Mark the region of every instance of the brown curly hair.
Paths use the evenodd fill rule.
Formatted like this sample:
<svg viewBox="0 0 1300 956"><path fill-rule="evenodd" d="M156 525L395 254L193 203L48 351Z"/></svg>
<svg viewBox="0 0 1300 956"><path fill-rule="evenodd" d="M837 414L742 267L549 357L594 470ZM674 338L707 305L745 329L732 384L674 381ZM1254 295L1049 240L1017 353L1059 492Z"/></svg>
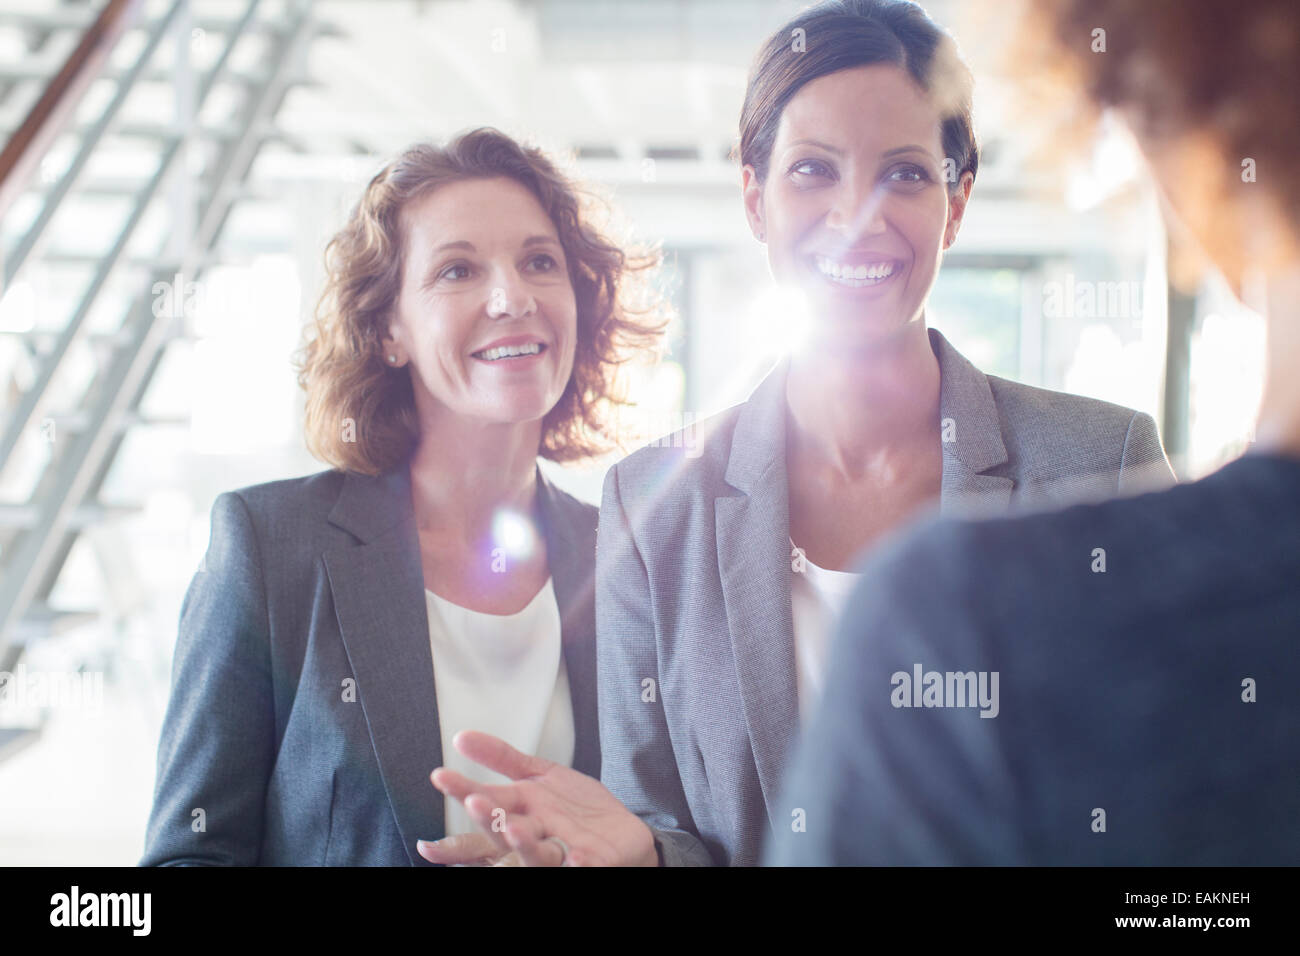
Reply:
<svg viewBox="0 0 1300 956"><path fill-rule="evenodd" d="M374 176L344 225L325 248L326 281L314 315L295 358L298 384L306 391L305 441L312 455L337 469L377 475L409 460L420 435L410 369L389 367L382 359L382 344L400 288L404 250L401 214L410 202L445 184L471 179L510 177L530 189L553 222L566 256L577 310L577 339L573 370L563 394L543 420L539 455L554 461L572 461L599 455L615 443L606 417L613 405L624 404L616 386L617 367L634 355L656 354L667 319L667 307L652 283L660 256L647 250L627 251L607 238L594 222L602 204L563 175L539 149L523 146L497 129L479 128L459 135L442 147L424 143L409 147ZM350 439L343 426L351 419Z"/></svg>
<svg viewBox="0 0 1300 956"><path fill-rule="evenodd" d="M1300 179L1291 172L1300 148L1300 128L1295 121L1300 107L1300 11L1294 0L1043 0L1025 5L1013 53L1042 95L1032 110L1045 116L1053 113L1074 128L1073 146L1090 133L1102 107L1126 108L1141 138L1174 143L1191 133L1204 137L1217 152L1210 174L1216 190L1197 195L1197 213L1211 223L1244 182L1271 195L1293 222L1300 219ZM1242 251L1232 247L1233 233L1200 236L1217 262L1235 263ZM1247 157L1257 162L1258 182L1243 180L1242 170Z"/></svg>

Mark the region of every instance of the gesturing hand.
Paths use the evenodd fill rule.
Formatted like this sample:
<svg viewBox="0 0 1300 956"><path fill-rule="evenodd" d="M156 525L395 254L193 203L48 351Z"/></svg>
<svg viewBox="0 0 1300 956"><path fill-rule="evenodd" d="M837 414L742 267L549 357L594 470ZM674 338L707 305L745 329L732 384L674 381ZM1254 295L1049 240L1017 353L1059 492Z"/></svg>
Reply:
<svg viewBox="0 0 1300 956"><path fill-rule="evenodd" d="M524 866L599 866L658 865L652 833L645 823L626 809L599 781L563 765L522 753L495 736L475 731L461 731L452 741L457 750L472 761L511 779L512 783L495 785L476 782L451 769L440 767L431 774L433 785L448 797L459 800L500 855L515 851ZM480 859L487 844L451 838L419 846L422 857L436 863L466 863L465 854L473 852Z"/></svg>
<svg viewBox="0 0 1300 956"><path fill-rule="evenodd" d="M436 842L417 841L417 853L430 862L448 865L483 866L522 866L519 856L515 851L508 849L504 853L498 843L483 833L475 832L452 835Z"/></svg>

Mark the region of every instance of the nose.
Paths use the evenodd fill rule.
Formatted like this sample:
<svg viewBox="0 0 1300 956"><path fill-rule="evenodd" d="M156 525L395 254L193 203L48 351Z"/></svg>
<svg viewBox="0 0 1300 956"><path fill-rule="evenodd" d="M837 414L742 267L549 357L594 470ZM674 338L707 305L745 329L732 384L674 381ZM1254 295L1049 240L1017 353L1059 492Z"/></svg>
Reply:
<svg viewBox="0 0 1300 956"><path fill-rule="evenodd" d="M827 226L842 235L846 248L853 246L863 237L878 235L886 231L884 211L886 195L884 188L873 181L868 180L864 186L858 187L847 181L840 184L826 218Z"/></svg>
<svg viewBox="0 0 1300 956"><path fill-rule="evenodd" d="M489 294L487 305L487 313L490 318L516 318L534 314L537 309L536 302L526 284L516 276L503 275L498 277Z"/></svg>

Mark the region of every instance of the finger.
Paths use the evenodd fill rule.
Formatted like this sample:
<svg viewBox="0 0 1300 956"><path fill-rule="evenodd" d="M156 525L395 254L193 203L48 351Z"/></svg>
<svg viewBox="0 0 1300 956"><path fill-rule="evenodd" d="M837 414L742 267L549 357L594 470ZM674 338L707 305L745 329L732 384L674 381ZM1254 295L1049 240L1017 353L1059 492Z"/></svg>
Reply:
<svg viewBox="0 0 1300 956"><path fill-rule="evenodd" d="M441 766L432 772L431 781L440 792L463 803L470 795L479 794L487 797L507 812L523 812L527 804L525 793L516 784L487 784L473 780L454 770Z"/></svg>
<svg viewBox="0 0 1300 956"><path fill-rule="evenodd" d="M524 815L520 815L508 820L505 829L506 840L518 854L524 866L537 867L554 867L563 865L565 853L562 847L554 841L546 839L541 823L535 818Z"/></svg>
<svg viewBox="0 0 1300 956"><path fill-rule="evenodd" d="M472 793L476 792L482 785L460 773L447 767L438 767L430 775L431 781L435 787L446 796L462 801Z"/></svg>
<svg viewBox="0 0 1300 956"><path fill-rule="evenodd" d="M483 794L476 793L467 797L463 804L471 819L497 847L497 854L504 854L512 849L504 837L504 830L508 822L508 816L505 810Z"/></svg>
<svg viewBox="0 0 1300 956"><path fill-rule="evenodd" d="M461 754L479 764L514 780L519 780L544 773L552 766L552 762L520 752L502 739L483 732L467 730L454 735L453 744Z"/></svg>
<svg viewBox="0 0 1300 956"><path fill-rule="evenodd" d="M423 858L431 862L448 865L478 862L497 856L501 851L499 844L484 833L473 832L453 835L437 841L417 841L417 850Z"/></svg>
<svg viewBox="0 0 1300 956"><path fill-rule="evenodd" d="M493 813L496 808L491 800L480 794L478 802L469 800L476 794L466 793L464 797L458 800L465 808L471 819L483 832L474 834L488 840L492 848L487 856L496 856L508 852L510 848L501 834L502 822L492 825L494 821L504 821L504 810ZM431 774L436 786L439 784L439 775L456 773L440 767ZM433 862L442 862L426 855L417 844L417 851ZM459 793L470 788L458 788ZM452 796L447 799L457 799Z"/></svg>
<svg viewBox="0 0 1300 956"><path fill-rule="evenodd" d="M511 851L488 864L494 867L518 867L523 865L517 852Z"/></svg>

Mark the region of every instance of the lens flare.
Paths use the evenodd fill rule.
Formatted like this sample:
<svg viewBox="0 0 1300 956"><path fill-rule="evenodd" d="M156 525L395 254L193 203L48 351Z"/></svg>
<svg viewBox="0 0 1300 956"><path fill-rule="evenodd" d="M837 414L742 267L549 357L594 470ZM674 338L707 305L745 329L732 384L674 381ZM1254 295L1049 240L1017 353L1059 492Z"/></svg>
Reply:
<svg viewBox="0 0 1300 956"><path fill-rule="evenodd" d="M515 561L526 560L533 555L537 545L536 536L531 522L519 513L509 509L500 509L493 515L492 526L493 547L502 549L505 555Z"/></svg>
<svg viewBox="0 0 1300 956"><path fill-rule="evenodd" d="M750 306L748 328L753 331L754 348L766 356L781 356L798 353L808 344L812 325L811 310L806 293L797 287L788 285L776 285L766 289Z"/></svg>

